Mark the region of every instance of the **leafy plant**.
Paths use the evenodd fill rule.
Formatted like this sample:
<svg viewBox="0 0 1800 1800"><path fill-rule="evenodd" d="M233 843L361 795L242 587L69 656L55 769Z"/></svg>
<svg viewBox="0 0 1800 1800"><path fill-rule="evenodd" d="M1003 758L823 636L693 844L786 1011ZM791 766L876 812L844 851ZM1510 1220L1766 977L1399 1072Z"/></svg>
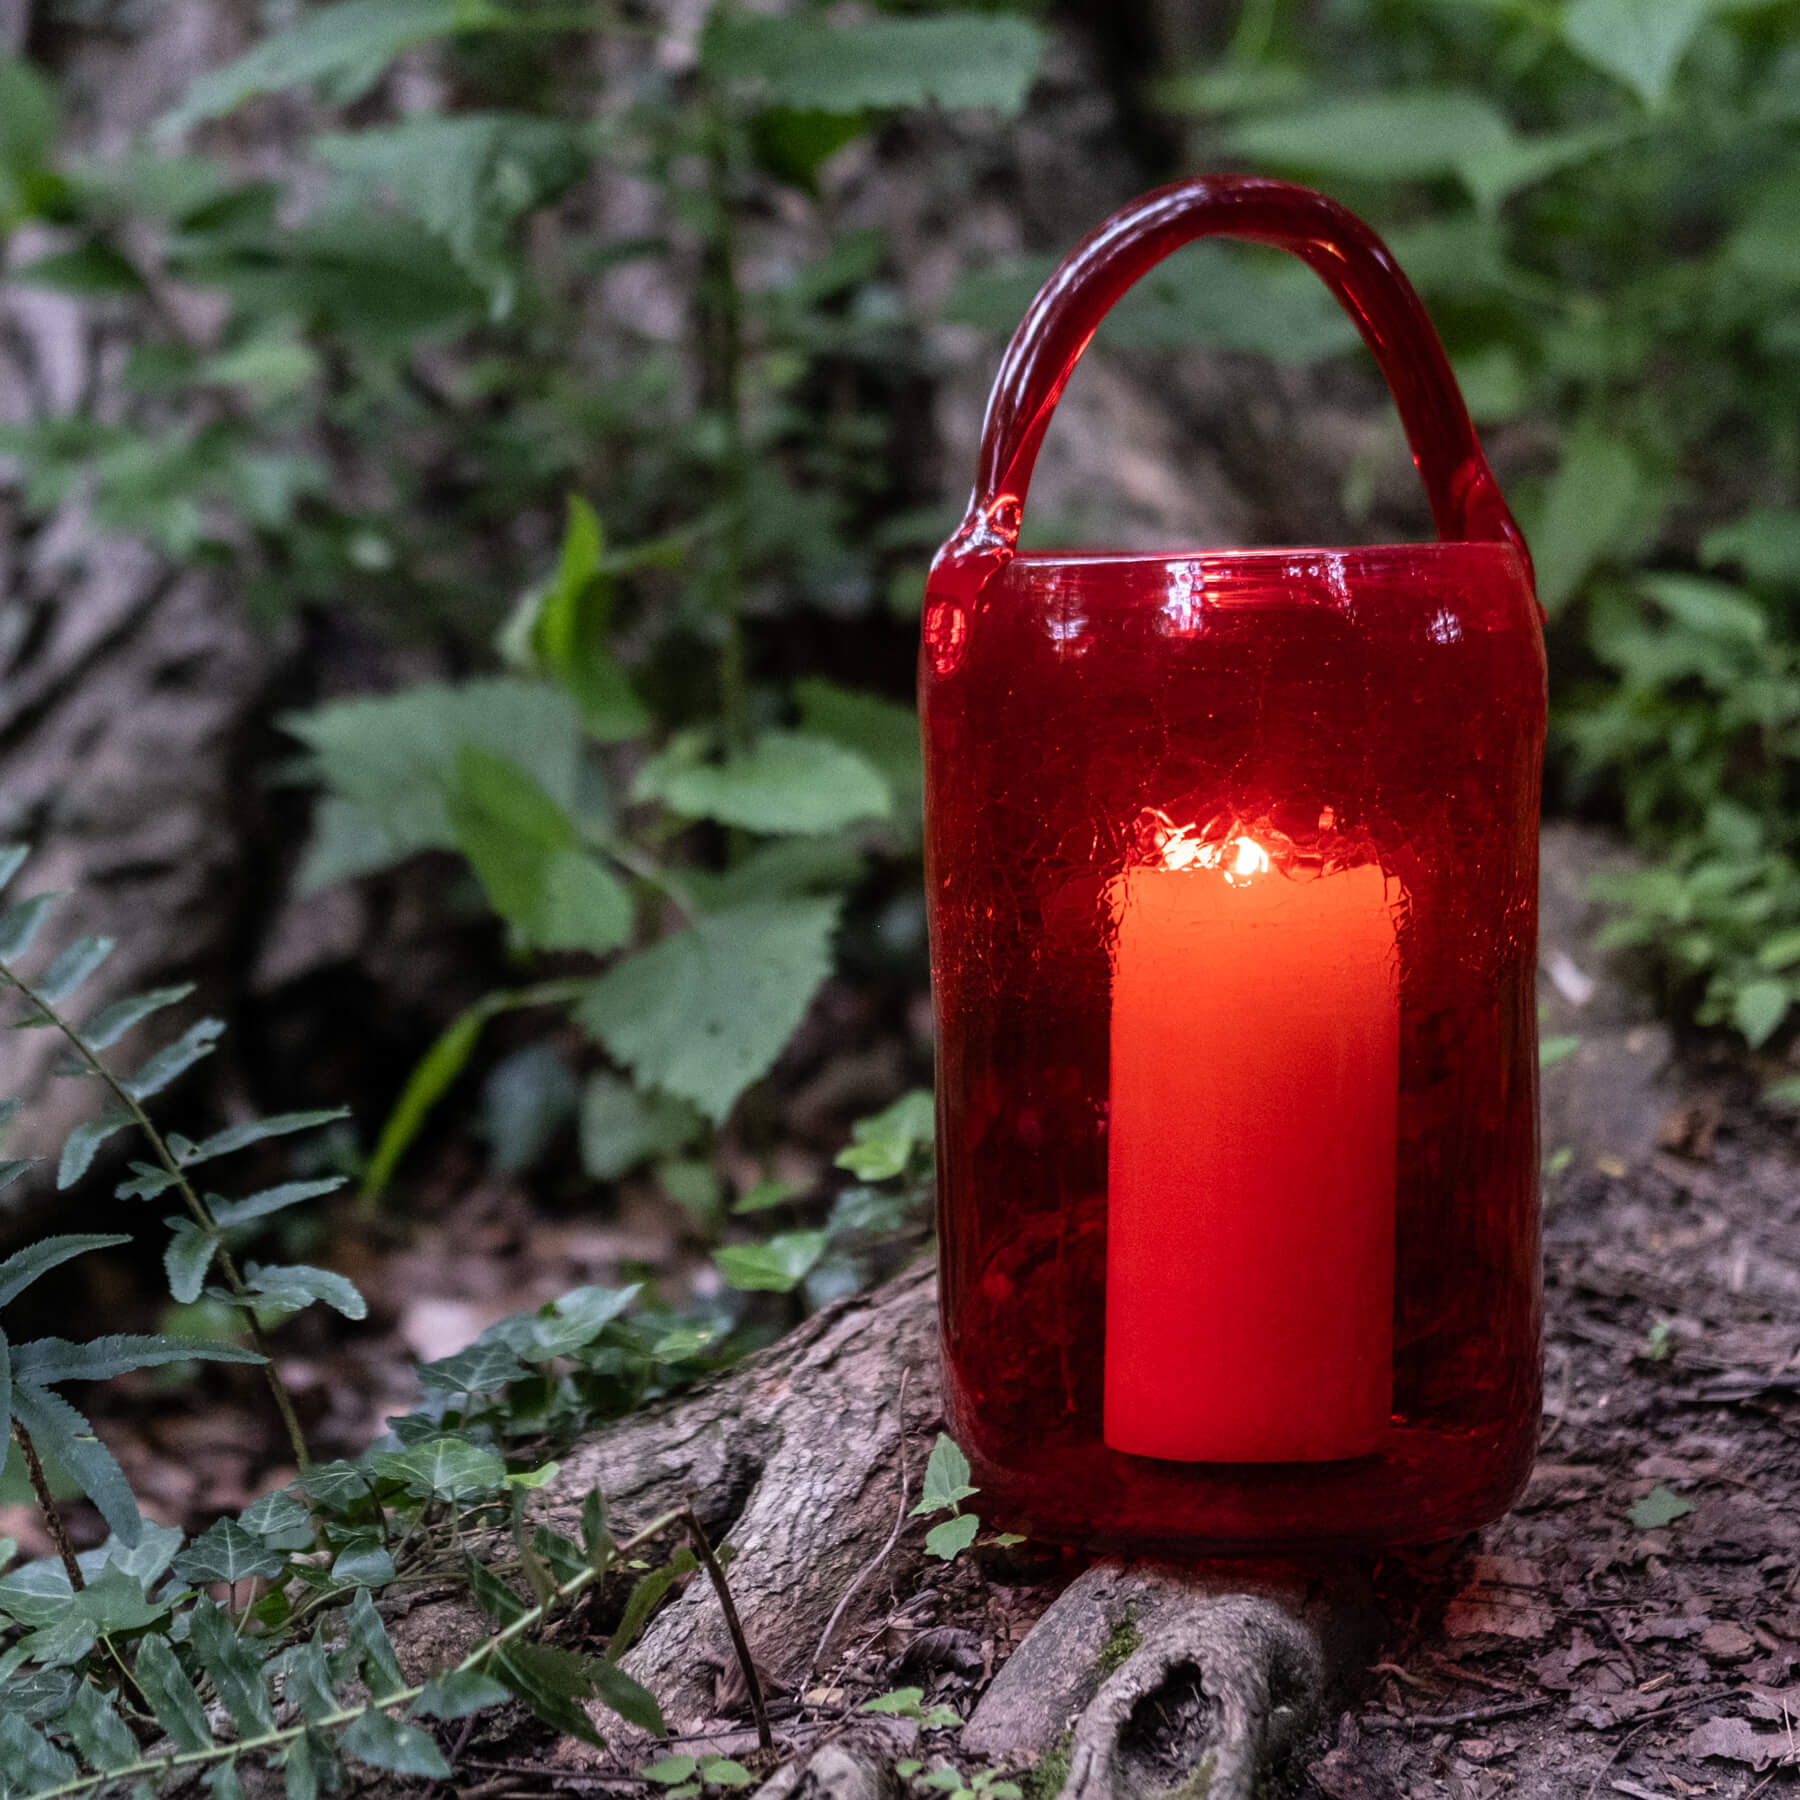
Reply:
<svg viewBox="0 0 1800 1800"><path fill-rule="evenodd" d="M978 1515L963 1510L962 1502L980 1491L968 1481L972 1469L965 1455L949 1436L939 1433L928 1460L921 1497L911 1510L911 1517L929 1517L941 1513L949 1514L926 1533L925 1548L929 1554L949 1562L974 1543L981 1529ZM1022 1535L998 1532L988 1542L1003 1547L1023 1542Z"/></svg>

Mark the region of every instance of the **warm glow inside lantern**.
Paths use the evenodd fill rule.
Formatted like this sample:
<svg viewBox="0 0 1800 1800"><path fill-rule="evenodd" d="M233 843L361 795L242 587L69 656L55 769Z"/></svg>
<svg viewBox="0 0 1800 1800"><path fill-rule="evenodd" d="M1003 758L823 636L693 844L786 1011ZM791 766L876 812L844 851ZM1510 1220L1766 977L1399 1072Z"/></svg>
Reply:
<svg viewBox="0 0 1800 1800"><path fill-rule="evenodd" d="M1535 1446L1540 1356L1534 975L1544 661L1529 566L1423 310L1377 240L1329 200L1277 182L1219 176L1160 190L1109 221L1064 262L1020 327L997 379L970 516L936 561L928 590L921 678L938 1053L942 1323L948 1417L994 1517L1077 1542L1202 1550L1423 1541L1468 1529L1502 1512L1520 1490ZM1015 546L1032 459L1072 365L1117 294L1176 245L1209 232L1277 242L1309 260L1352 310L1396 394L1442 535L1434 545L1153 555L1020 555Z"/></svg>

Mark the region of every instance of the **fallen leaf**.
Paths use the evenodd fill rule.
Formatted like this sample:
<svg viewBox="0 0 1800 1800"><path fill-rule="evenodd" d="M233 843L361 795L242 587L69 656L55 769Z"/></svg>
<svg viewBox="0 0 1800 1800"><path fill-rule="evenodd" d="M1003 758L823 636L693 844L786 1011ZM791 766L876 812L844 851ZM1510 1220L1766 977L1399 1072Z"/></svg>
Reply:
<svg viewBox="0 0 1800 1800"><path fill-rule="evenodd" d="M1692 1758L1719 1758L1747 1764L1759 1771L1788 1754L1792 1740L1786 1732L1758 1733L1748 1720L1713 1717L1691 1732L1685 1744L1685 1753Z"/></svg>
<svg viewBox="0 0 1800 1800"><path fill-rule="evenodd" d="M1741 1626L1727 1621L1711 1626L1700 1634L1699 1647L1709 1656L1725 1660L1736 1660L1750 1655L1756 1648L1755 1639Z"/></svg>

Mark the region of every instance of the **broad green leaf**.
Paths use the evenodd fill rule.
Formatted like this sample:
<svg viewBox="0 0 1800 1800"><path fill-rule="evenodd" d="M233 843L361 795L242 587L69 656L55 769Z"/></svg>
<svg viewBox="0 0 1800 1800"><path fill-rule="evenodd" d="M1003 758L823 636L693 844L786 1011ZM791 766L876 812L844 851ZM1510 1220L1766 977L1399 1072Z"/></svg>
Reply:
<svg viewBox="0 0 1800 1800"><path fill-rule="evenodd" d="M564 1057L549 1043L534 1043L510 1053L493 1066L482 1085L480 1128L492 1154L494 1167L504 1173L518 1173L534 1165L576 1110L580 1091Z"/></svg>
<svg viewBox="0 0 1800 1800"><path fill-rule="evenodd" d="M124 1721L112 1699L88 1679L79 1684L72 1704L58 1719L59 1726L68 1733L78 1752L89 1767L100 1772L124 1767L139 1760L140 1751L136 1738Z"/></svg>
<svg viewBox="0 0 1800 1800"><path fill-rule="evenodd" d="M579 1701L595 1697L592 1659L544 1645L512 1640L491 1659L492 1673L537 1717L562 1733L602 1748L605 1741L595 1729Z"/></svg>
<svg viewBox="0 0 1800 1800"><path fill-rule="evenodd" d="M1719 0L1572 0L1563 24L1564 36L1574 49L1596 67L1628 84L1651 108L1662 104L1672 75L1699 29L1719 6Z"/></svg>
<svg viewBox="0 0 1800 1800"><path fill-rule="evenodd" d="M54 892L42 892L22 902L0 915L0 963L14 963L28 953L45 918L61 896Z"/></svg>
<svg viewBox="0 0 1800 1800"><path fill-rule="evenodd" d="M840 893L855 887L867 869L867 858L851 831L836 834L772 839L755 846L749 853L723 870L683 869L680 880L689 896L704 911L721 912L752 903Z"/></svg>
<svg viewBox="0 0 1800 1800"><path fill-rule="evenodd" d="M776 106L759 110L750 121L750 140L754 159L759 169L816 197L818 173L837 151L867 134L874 123L868 113L856 111L844 112Z"/></svg>
<svg viewBox="0 0 1800 1800"><path fill-rule="evenodd" d="M715 1122L722 1122L744 1090L768 1071L802 1018L830 968L830 945L841 901L813 900L747 906L713 915L616 965L594 984L577 1008L577 1018L641 1084L690 1101Z"/></svg>
<svg viewBox="0 0 1800 1800"><path fill-rule="evenodd" d="M668 1731L659 1704L649 1691L614 1662L604 1658L584 1658L593 1696L629 1722L660 1737Z"/></svg>
<svg viewBox="0 0 1800 1800"><path fill-rule="evenodd" d="M1676 1495L1667 1487L1659 1485L1637 1501L1628 1510L1629 1521L1640 1530L1662 1529L1694 1511L1692 1504Z"/></svg>
<svg viewBox="0 0 1800 1800"><path fill-rule="evenodd" d="M1765 612L1738 589L1723 582L1675 574L1653 573L1641 576L1639 584L1675 621L1691 630L1753 646L1762 646L1769 636L1769 620Z"/></svg>
<svg viewBox="0 0 1800 1800"><path fill-rule="evenodd" d="M1766 509L1756 509L1727 524L1712 529L1700 542L1701 561L1710 566L1733 564L1741 566L1747 579L1754 585L1800 589L1800 509Z"/></svg>
<svg viewBox="0 0 1800 1800"><path fill-rule="evenodd" d="M214 1582L234 1583L259 1577L272 1578L281 1574L287 1561L264 1544L261 1538L229 1518L216 1521L175 1560L174 1571L182 1580L198 1585Z"/></svg>
<svg viewBox="0 0 1800 1800"><path fill-rule="evenodd" d="M90 936L76 940L57 956L46 973L34 986L39 998L50 1005L58 1005L81 986L105 960L117 943L113 938Z"/></svg>
<svg viewBox="0 0 1800 1800"><path fill-rule="evenodd" d="M865 1181L880 1181L902 1173L915 1149L933 1142L935 1134L935 1107L930 1090L913 1090L880 1113L857 1121L852 1128L852 1144L836 1156L835 1163Z"/></svg>
<svg viewBox="0 0 1800 1800"><path fill-rule="evenodd" d="M88 1172L101 1146L120 1130L133 1123L131 1115L120 1109L110 1108L98 1118L75 1127L66 1140L59 1161L56 1185L59 1191L68 1189Z"/></svg>
<svg viewBox="0 0 1800 1800"><path fill-rule="evenodd" d="M1800 203L1792 176L1784 171L1752 207L1725 244L1725 260L1732 268L1758 281L1788 288L1800 286Z"/></svg>
<svg viewBox="0 0 1800 1800"><path fill-rule="evenodd" d="M693 1141L703 1128L703 1121L688 1103L667 1096L643 1092L615 1076L601 1072L590 1078L583 1092L579 1121L579 1139L583 1166L596 1180L616 1180L648 1160L678 1151Z"/></svg>
<svg viewBox="0 0 1800 1800"><path fill-rule="evenodd" d="M539 1361L567 1355L590 1344L610 1322L626 1313L641 1292L640 1284L632 1284L618 1290L590 1284L569 1291L529 1318L527 1338L514 1340L515 1346L527 1360Z"/></svg>
<svg viewBox="0 0 1800 1800"><path fill-rule="evenodd" d="M258 1352L239 1345L217 1341L158 1335L111 1335L79 1344L53 1336L13 1346L14 1378L43 1386L69 1381L102 1381L134 1370L192 1361L259 1365L264 1359Z"/></svg>
<svg viewBox="0 0 1800 1800"><path fill-rule="evenodd" d="M730 1758L711 1756L702 1759L699 1772L703 1781L710 1784L733 1788L747 1787L754 1784L755 1778L743 1765Z"/></svg>
<svg viewBox="0 0 1800 1800"><path fill-rule="evenodd" d="M496 1392L512 1381L525 1378L530 1372L508 1346L498 1342L478 1342L451 1356L418 1366L418 1375L425 1395L459 1396Z"/></svg>
<svg viewBox="0 0 1800 1800"><path fill-rule="evenodd" d="M923 1710L924 1689L916 1687L903 1687L885 1693L863 1703L861 1710L877 1714L902 1717L915 1717Z"/></svg>
<svg viewBox="0 0 1800 1800"><path fill-rule="evenodd" d="M454 1437L443 1437L397 1452L382 1452L373 1459L376 1473L383 1479L401 1483L414 1497L459 1501L476 1500L501 1491L506 1481L505 1464L495 1451Z"/></svg>
<svg viewBox="0 0 1800 1800"><path fill-rule="evenodd" d="M315 1180L285 1183L258 1192L237 1201L226 1201L210 1194L208 1198L215 1221L222 1230L231 1230L271 1216L298 1204L333 1193L345 1185L346 1177L328 1177Z"/></svg>
<svg viewBox="0 0 1800 1800"><path fill-rule="evenodd" d="M1572 597L1594 564L1616 547L1639 502L1644 482L1630 448L1619 440L1589 431L1578 434L1570 443L1548 489L1530 538L1541 602L1553 615Z"/></svg>
<svg viewBox="0 0 1800 1800"><path fill-rule="evenodd" d="M633 915L629 895L620 881L584 850L573 822L535 779L511 762L476 745L464 744L457 753L449 812L458 847L471 863L491 903L525 947L606 954L629 939Z"/></svg>
<svg viewBox="0 0 1800 1800"><path fill-rule="evenodd" d="M934 103L947 108L983 107L1014 115L1023 106L1046 41L1040 29L1013 15L948 12L922 18L876 18L835 25L821 19L765 17L723 7L716 12L702 41L702 64L713 76L745 81L766 104L842 114L868 108L914 108Z"/></svg>
<svg viewBox="0 0 1800 1800"><path fill-rule="evenodd" d="M4 889L28 859L31 852L29 844L5 844L0 846L0 889Z"/></svg>
<svg viewBox="0 0 1800 1800"><path fill-rule="evenodd" d="M1571 1034L1545 1036L1540 1039L1538 1056L1540 1070L1546 1070L1569 1058L1579 1049L1582 1041L1579 1036Z"/></svg>
<svg viewBox="0 0 1800 1800"><path fill-rule="evenodd" d="M1785 969L1800 963L1800 928L1794 928L1779 933L1761 944L1755 959L1761 968L1773 970Z"/></svg>
<svg viewBox="0 0 1800 1800"><path fill-rule="evenodd" d="M806 678L795 684L794 693L804 731L813 736L837 743L861 756L880 774L893 797L895 818L910 825L917 821L922 806L923 774L919 721L915 708L874 694L848 689L817 678Z"/></svg>
<svg viewBox="0 0 1800 1800"><path fill-rule="evenodd" d="M693 1573L700 1565L691 1551L684 1549L676 1552L668 1563L640 1577L632 1587L622 1614L607 1647L607 1659L617 1663L637 1640L649 1618L676 1582Z"/></svg>
<svg viewBox="0 0 1800 1800"><path fill-rule="evenodd" d="M71 1234L39 1239L0 1262L0 1307L8 1304L47 1271L90 1251L117 1247L133 1241L130 1234Z"/></svg>
<svg viewBox="0 0 1800 1800"><path fill-rule="evenodd" d="M202 1776L203 1784L214 1800L248 1800L237 1770L237 1757L233 1757L215 1764Z"/></svg>
<svg viewBox="0 0 1800 1800"><path fill-rule="evenodd" d="M450 685L423 685L389 697L351 700L284 717L282 726L308 746L328 792L357 808L386 849L362 862L359 872L392 865L421 850L457 848L448 808L458 747L469 743L507 760L532 777L565 814L574 812L578 799L582 750L580 722L574 701L540 682L501 678ZM327 884L310 856L299 877L306 891Z"/></svg>
<svg viewBox="0 0 1800 1800"><path fill-rule="evenodd" d="M346 1728L340 1741L345 1755L356 1761L400 1776L448 1779L453 1771L432 1738L418 1727L407 1724L373 1708L364 1712Z"/></svg>
<svg viewBox="0 0 1800 1800"><path fill-rule="evenodd" d="M185 1000L194 992L194 983L166 987L116 1001L103 1008L81 1029L80 1036L90 1048L97 1051L109 1048L135 1025L156 1012Z"/></svg>
<svg viewBox="0 0 1800 1800"><path fill-rule="evenodd" d="M697 1759L691 1755L681 1754L656 1761L640 1771L643 1778L664 1786L672 1786L687 1781L696 1774L699 1766Z"/></svg>
<svg viewBox="0 0 1800 1800"><path fill-rule="evenodd" d="M1760 979L1748 983L1739 991L1733 1004L1732 1020L1752 1048L1760 1048L1779 1028L1786 1016L1793 999L1793 990L1788 982L1775 979Z"/></svg>
<svg viewBox="0 0 1800 1800"><path fill-rule="evenodd" d="M979 1520L975 1515L966 1513L939 1523L927 1532L924 1545L928 1554L948 1561L970 1546L979 1530Z"/></svg>
<svg viewBox="0 0 1800 1800"><path fill-rule="evenodd" d="M289 1490L277 1489L262 1496L240 1514L238 1522L247 1530L267 1539L280 1539L298 1531L310 1529L310 1515Z"/></svg>
<svg viewBox="0 0 1800 1800"><path fill-rule="evenodd" d="M17 1711L0 1711L0 1769L4 1774L10 1794L30 1795L42 1790L53 1790L75 1781L79 1770L73 1758L54 1746Z"/></svg>
<svg viewBox="0 0 1800 1800"><path fill-rule="evenodd" d="M213 1735L207 1726L207 1713L166 1639L151 1633L139 1642L133 1675L152 1713L179 1751L208 1750Z"/></svg>
<svg viewBox="0 0 1800 1800"><path fill-rule="evenodd" d="M963 1500L980 1491L969 1483L971 1471L967 1457L947 1434L939 1433L927 1464L921 1498L912 1510L913 1517L947 1509L953 1509Z"/></svg>
<svg viewBox="0 0 1800 1800"><path fill-rule="evenodd" d="M778 1234L761 1244L722 1247L713 1253L713 1260L731 1287L741 1290L791 1292L819 1260L827 1244L827 1233L811 1229Z"/></svg>
<svg viewBox="0 0 1800 1800"><path fill-rule="evenodd" d="M509 23L505 9L482 0L341 0L302 14L295 25L263 40L239 58L192 81L179 104L157 122L157 132L167 137L233 111L253 97L306 84L324 84L330 102L344 106L368 90L396 57L412 47L458 31L479 30Z"/></svg>
<svg viewBox="0 0 1800 1800"><path fill-rule="evenodd" d="M823 738L788 732L765 733L749 751L718 764L694 762L667 752L645 764L632 789L634 800L658 800L684 817L710 819L762 833L826 833L862 819L890 817L894 805L886 783L866 757Z"/></svg>
<svg viewBox="0 0 1800 1800"><path fill-rule="evenodd" d="M53 1390L22 1383L14 1377L13 1412L31 1434L41 1451L56 1459L97 1508L116 1537L128 1547L138 1543L144 1524L129 1484L114 1458L94 1433L86 1418Z"/></svg>
<svg viewBox="0 0 1800 1800"><path fill-rule="evenodd" d="M183 1305L193 1304L200 1297L219 1245L218 1237L184 1218L171 1220L171 1238L164 1248L163 1261L172 1299Z"/></svg>
<svg viewBox="0 0 1800 1800"><path fill-rule="evenodd" d="M135 264L115 247L100 239L93 239L84 244L38 258L9 272L9 280L87 299L140 296L146 292L146 282Z"/></svg>
<svg viewBox="0 0 1800 1800"><path fill-rule="evenodd" d="M293 1645L270 1660L269 1671L280 1676L283 1698L289 1705L297 1707L305 1719L315 1722L328 1718L340 1709L334 1689L332 1673L324 1646L315 1637Z"/></svg>
<svg viewBox="0 0 1800 1800"><path fill-rule="evenodd" d="M1454 167L1478 206L1490 212L1508 198L1550 176L1624 143L1629 133L1617 126L1598 126L1497 143L1459 156Z"/></svg>
<svg viewBox="0 0 1800 1800"><path fill-rule="evenodd" d="M464 1572L474 1598L483 1611L503 1627L513 1624L525 1615L529 1608L505 1582L476 1557L464 1556Z"/></svg>
<svg viewBox="0 0 1800 1800"><path fill-rule="evenodd" d="M450 1720L465 1718L507 1700L509 1692L492 1678L478 1670L449 1670L431 1680L413 1705L414 1715Z"/></svg>
<svg viewBox="0 0 1800 1800"><path fill-rule="evenodd" d="M355 1463L342 1459L325 1463L315 1463L299 1475L299 1485L315 1502L332 1512L341 1514L350 1513L371 1497L370 1472Z"/></svg>
<svg viewBox="0 0 1800 1800"><path fill-rule="evenodd" d="M1295 111L1236 122L1227 129L1226 141L1234 152L1257 161L1352 179L1409 180L1456 173L1463 162L1506 149L1514 142L1508 122L1487 99L1468 90L1416 88L1390 94L1375 94L1310 105Z"/></svg>
<svg viewBox="0 0 1800 1800"><path fill-rule="evenodd" d="M212 1052L226 1028L223 1021L215 1018L203 1018L192 1025L175 1041L152 1055L135 1073L120 1084L128 1095L140 1102L161 1092L188 1070Z"/></svg>
<svg viewBox="0 0 1800 1800"><path fill-rule="evenodd" d="M350 1320L361 1320L367 1317L367 1302L352 1282L339 1273L304 1265L263 1265L247 1263L244 1270L244 1282L254 1295L281 1309L298 1311L313 1303L323 1303Z"/></svg>
<svg viewBox="0 0 1800 1800"><path fill-rule="evenodd" d="M182 1159L183 1165L189 1167L277 1137L310 1130L351 1117L350 1110L345 1107L282 1114L230 1126L204 1139Z"/></svg>

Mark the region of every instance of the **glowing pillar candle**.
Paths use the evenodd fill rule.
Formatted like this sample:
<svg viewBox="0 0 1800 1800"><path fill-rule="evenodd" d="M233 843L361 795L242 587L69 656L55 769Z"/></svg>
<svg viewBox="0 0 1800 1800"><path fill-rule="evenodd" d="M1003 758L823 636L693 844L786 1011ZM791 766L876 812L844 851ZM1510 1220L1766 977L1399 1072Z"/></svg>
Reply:
<svg viewBox="0 0 1800 1800"><path fill-rule="evenodd" d="M1188 1462L1301 1462L1358 1457L1379 1447L1391 1415L1399 1010L1393 890L1373 865L1289 877L1254 840L1243 837L1198 853L1186 866L1133 867L1120 879L1112 1004L1103 1437L1112 1450Z"/></svg>

